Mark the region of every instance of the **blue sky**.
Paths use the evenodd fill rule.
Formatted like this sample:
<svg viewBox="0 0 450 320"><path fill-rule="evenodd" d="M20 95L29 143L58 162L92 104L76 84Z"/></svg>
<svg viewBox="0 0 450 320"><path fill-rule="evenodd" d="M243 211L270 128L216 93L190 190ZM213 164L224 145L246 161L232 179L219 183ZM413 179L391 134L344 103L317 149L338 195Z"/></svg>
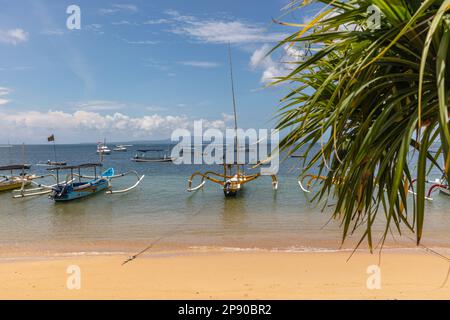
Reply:
<svg viewBox="0 0 450 320"><path fill-rule="evenodd" d="M255 0L239 1L235 0L225 1L198 0L186 1L53 1L47 0L1 1L0 24L0 123L2 127L0 143L45 143L47 136L54 133L59 143L94 142L104 139L119 141L142 139L150 140L169 138L172 130L179 128L190 128L195 120L203 119L206 127L232 127L231 115L232 111L227 46L228 41L232 47L236 92L240 128L269 128L273 126L272 118L277 109L279 99L286 93L287 87L264 88L273 76L284 74L288 71L285 61L295 59L301 51L295 48L282 48L274 57L264 58L264 54L279 40L295 30L271 23L272 18L281 18L283 8L290 0L259 1ZM81 30L70 30L66 28L67 6L77 4L81 10ZM282 19L299 22L310 14L297 12Z"/></svg>

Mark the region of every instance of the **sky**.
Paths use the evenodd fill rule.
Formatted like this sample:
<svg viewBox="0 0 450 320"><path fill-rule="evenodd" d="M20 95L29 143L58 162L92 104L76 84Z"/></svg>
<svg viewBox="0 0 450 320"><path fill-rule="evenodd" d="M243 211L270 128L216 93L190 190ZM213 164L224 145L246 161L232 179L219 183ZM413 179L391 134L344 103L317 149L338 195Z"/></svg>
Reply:
<svg viewBox="0 0 450 320"><path fill-rule="evenodd" d="M302 50L292 47L283 47L267 58L266 53L280 40L296 30L273 23L272 19L294 22L303 22L311 12L295 12L287 14L282 10L291 0L238 0L220 1L204 0L80 1L23 0L13 1L0 0L0 144L13 143L45 143L48 136L54 134L58 143L96 142L105 139L112 141L153 140L167 139L176 128L192 128L194 120L203 120L204 127L222 129L233 126L231 90L227 46L231 43L239 128L272 128L279 101L287 92L288 86L266 87L276 76L287 74L292 66L287 63L299 59ZM69 29L66 22L71 15L66 12L69 5L77 5L80 9L80 29Z"/></svg>

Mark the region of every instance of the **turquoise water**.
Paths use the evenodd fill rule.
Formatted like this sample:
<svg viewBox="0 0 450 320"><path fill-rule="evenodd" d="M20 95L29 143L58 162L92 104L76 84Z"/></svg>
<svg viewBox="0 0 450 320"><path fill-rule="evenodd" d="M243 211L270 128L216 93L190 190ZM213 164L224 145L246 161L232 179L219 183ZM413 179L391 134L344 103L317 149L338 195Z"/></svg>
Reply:
<svg viewBox="0 0 450 320"><path fill-rule="evenodd" d="M5 249L28 245L33 250L79 250L84 247L89 250L132 251L156 241L158 248L214 247L237 248L265 248L285 250L305 250L321 248L339 249L341 235L338 222L329 220L331 211L321 212L322 207L310 204L307 197L298 187L296 177L300 171L298 159L291 158L282 163L279 175L279 189L276 193L272 190L270 177L263 177L247 185L236 198L225 199L219 185L207 183L204 189L194 193L186 192L188 177L196 170L221 169L208 166L176 165L169 163L135 163L129 160L137 149L145 146L130 147L128 153L114 153L104 158L104 167L114 167L118 173L133 169L146 176L139 188L129 193L118 195L99 194L89 198L68 203L54 203L45 196L13 200L10 193L0 193L0 244ZM450 201L447 197L436 194L434 202L427 203L425 242L435 246L450 247ZM52 146L27 146L24 154L22 147L0 148L0 164L8 164L11 159L22 159L32 164L54 158ZM97 162L96 145L57 145L58 160L72 163ZM115 180L117 189L124 188L134 183L134 177ZM45 173L45 167L32 166L32 172ZM346 246L352 247L358 239L357 235L348 241ZM404 238L399 244L406 246L412 245L412 241Z"/></svg>

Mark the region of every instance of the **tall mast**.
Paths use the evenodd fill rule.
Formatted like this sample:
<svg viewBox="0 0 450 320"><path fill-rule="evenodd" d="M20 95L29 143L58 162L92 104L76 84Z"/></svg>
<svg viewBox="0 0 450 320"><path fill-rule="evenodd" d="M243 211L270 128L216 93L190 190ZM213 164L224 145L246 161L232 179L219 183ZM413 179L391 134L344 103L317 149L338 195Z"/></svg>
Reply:
<svg viewBox="0 0 450 320"><path fill-rule="evenodd" d="M11 151L12 147L10 143L10 141L8 138L8 160L9 164L12 164L12 158Z"/></svg>
<svg viewBox="0 0 450 320"><path fill-rule="evenodd" d="M237 123L237 114L236 107L235 92L234 88L233 71L232 61L231 50L231 46L229 41L228 43L229 62L230 68L230 74L231 84L232 96L233 106L234 116L234 120L235 138L234 145L236 148L236 156L237 172L239 173L240 168L238 164L238 155L239 151L238 142L237 132L238 128Z"/></svg>

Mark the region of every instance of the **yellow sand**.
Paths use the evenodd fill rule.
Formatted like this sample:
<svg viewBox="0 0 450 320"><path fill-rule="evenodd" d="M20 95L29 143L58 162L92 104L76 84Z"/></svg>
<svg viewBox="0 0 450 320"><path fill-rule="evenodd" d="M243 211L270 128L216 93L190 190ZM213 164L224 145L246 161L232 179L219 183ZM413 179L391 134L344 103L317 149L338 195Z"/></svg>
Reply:
<svg viewBox="0 0 450 320"><path fill-rule="evenodd" d="M367 253L357 253L348 263L349 252L325 253L293 253L259 252L246 253L202 252L177 255L149 255L139 258L124 266L120 266L125 256L89 256L51 260L0 262L0 299L162 299L378 299L450 299L450 282L442 288L450 263L437 257L417 251L411 252L383 252L381 264L381 290L368 290L366 284L368 266L378 264L378 255L371 255ZM66 283L68 275L66 271L69 265L78 265L81 270L81 289L67 290Z"/></svg>

